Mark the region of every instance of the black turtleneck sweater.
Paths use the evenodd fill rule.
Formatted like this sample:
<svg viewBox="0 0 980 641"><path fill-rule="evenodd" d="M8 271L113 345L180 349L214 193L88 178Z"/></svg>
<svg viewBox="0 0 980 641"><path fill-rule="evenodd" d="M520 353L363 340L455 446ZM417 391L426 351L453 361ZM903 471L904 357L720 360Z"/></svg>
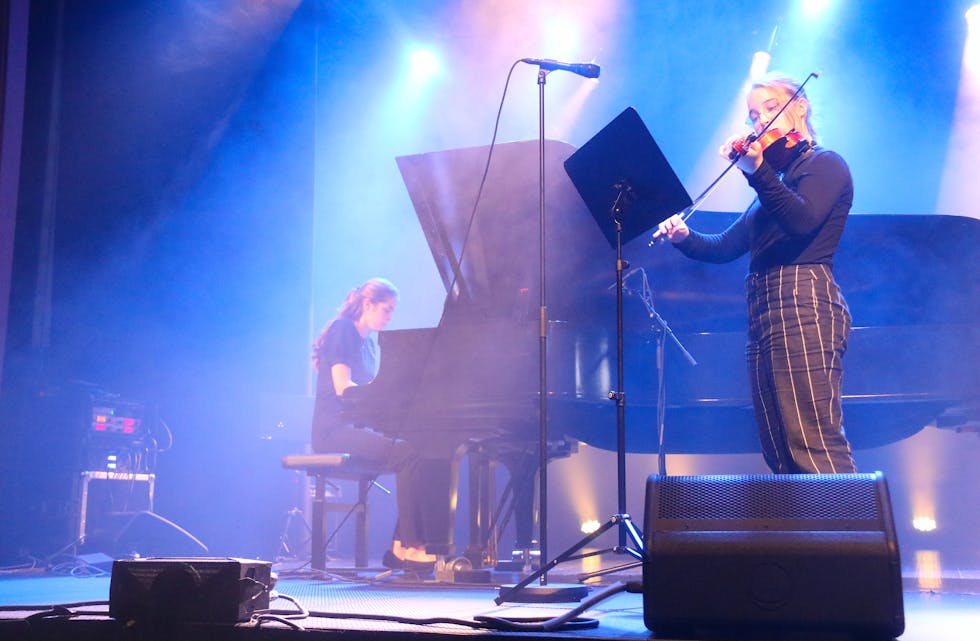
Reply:
<svg viewBox="0 0 980 641"><path fill-rule="evenodd" d="M791 163L782 177L765 160L754 174L746 175L749 185L759 194L746 211L727 229L719 234L703 234L692 230L689 236L677 246L687 257L717 263L730 262L750 251L750 272L762 272L776 266L819 263L831 266L853 199L853 184L847 163L835 152L816 147Z"/></svg>

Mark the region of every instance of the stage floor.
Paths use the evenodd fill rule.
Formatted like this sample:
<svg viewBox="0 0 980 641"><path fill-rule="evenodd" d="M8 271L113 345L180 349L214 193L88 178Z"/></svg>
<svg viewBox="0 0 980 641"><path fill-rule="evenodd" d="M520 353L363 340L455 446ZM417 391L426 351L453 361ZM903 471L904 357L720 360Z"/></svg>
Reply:
<svg viewBox="0 0 980 641"><path fill-rule="evenodd" d="M280 564L273 567L279 578L274 590L287 598L274 599L270 607L284 613L304 608L311 616L231 625L158 623L141 630L128 629L108 616L110 573L88 566L69 563L47 569L5 569L0 577L0 639L210 639L238 639L333 638L343 634L345 640L365 638L432 638L476 635L497 637L610 639L633 638L660 638L644 627L642 594L618 592L592 605L579 616L599 624L587 629L509 631L465 626L478 622L480 617L550 618L571 612L579 603L506 603L496 606L497 586L441 582L412 575L372 569L355 573L337 568L336 572L313 572ZM903 579L906 628L902 641L973 641L980 629L980 573L959 571L936 577L921 578L907 573ZM587 600L594 600L606 591L614 592L617 585L640 581L639 569L610 575L591 587ZM574 583L578 575L564 573L560 565L549 574L549 585ZM406 620L449 619L461 622L413 623Z"/></svg>

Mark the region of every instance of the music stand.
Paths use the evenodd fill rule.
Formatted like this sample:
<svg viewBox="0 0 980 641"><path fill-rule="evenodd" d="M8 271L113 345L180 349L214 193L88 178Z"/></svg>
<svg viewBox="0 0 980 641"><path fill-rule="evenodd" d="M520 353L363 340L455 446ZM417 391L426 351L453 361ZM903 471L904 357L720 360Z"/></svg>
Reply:
<svg viewBox="0 0 980 641"><path fill-rule="evenodd" d="M642 559L642 536L626 512L625 425L625 406L623 352L623 272L628 266L622 257L622 244L646 232L665 218L690 206L692 200L634 108L628 107L564 162L565 170L606 238L616 250L616 277L617 389L610 392L609 397L617 403L617 464L618 512L599 528L495 599L498 605L561 562L571 559L573 554L612 527L619 526L619 545L616 552L629 554L638 560ZM627 546L627 534L636 548Z"/></svg>
<svg viewBox="0 0 980 641"><path fill-rule="evenodd" d="M566 171L605 237L616 250L617 358L617 389L609 394L617 404L618 510L621 515L626 513L625 462L625 408L623 350L623 270L629 267L622 259L622 244L646 232L665 218L690 206L692 200L635 109L628 107L564 162ZM620 546L625 545L625 532L620 530Z"/></svg>

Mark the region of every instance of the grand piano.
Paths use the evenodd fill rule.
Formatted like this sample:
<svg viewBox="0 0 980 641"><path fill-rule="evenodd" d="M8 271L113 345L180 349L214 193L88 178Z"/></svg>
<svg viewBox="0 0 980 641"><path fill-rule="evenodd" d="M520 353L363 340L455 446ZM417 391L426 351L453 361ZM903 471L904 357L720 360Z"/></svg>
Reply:
<svg viewBox="0 0 980 641"><path fill-rule="evenodd" d="M352 418L393 435L420 440L430 452L449 457L465 448L502 459L514 477L534 475L539 425L539 281L538 142L532 141L497 145L478 207L474 208L489 150L485 146L400 157L397 161L447 294L439 327L381 333L382 367L374 383L347 390L344 411ZM844 365L844 423L853 448L873 447L904 439L929 425L975 430L980 413L980 307L980 263L977 259L980 221L955 215L850 215L834 269L855 320ZM688 260L667 244L649 247L643 235L622 248L633 274L626 280L623 312L627 452L657 452L657 375L655 353L660 331L635 293L644 274L652 289L655 309L699 363L692 367L670 341L665 350L665 448L668 453L758 452L744 361L745 328L744 280L748 259L720 266ZM568 144L547 140L546 225L547 378L549 455L569 455L580 440L598 448L616 449L616 406L606 396L615 386L616 354L615 254L562 168L562 162L576 150ZM738 214L700 211L689 224L708 233L724 229Z"/></svg>

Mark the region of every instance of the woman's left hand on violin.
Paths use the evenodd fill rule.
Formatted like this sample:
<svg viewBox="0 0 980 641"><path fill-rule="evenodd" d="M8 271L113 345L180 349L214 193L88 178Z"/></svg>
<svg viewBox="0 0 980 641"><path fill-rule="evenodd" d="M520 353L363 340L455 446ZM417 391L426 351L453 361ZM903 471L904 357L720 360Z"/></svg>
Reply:
<svg viewBox="0 0 980 641"><path fill-rule="evenodd" d="M727 160L730 160L732 153L736 147L736 143L740 143L742 151L735 163L740 170L747 174L753 174L762 165L764 148L761 142L757 140L752 141L746 145L745 138L738 136L731 136L719 150L720 155Z"/></svg>

